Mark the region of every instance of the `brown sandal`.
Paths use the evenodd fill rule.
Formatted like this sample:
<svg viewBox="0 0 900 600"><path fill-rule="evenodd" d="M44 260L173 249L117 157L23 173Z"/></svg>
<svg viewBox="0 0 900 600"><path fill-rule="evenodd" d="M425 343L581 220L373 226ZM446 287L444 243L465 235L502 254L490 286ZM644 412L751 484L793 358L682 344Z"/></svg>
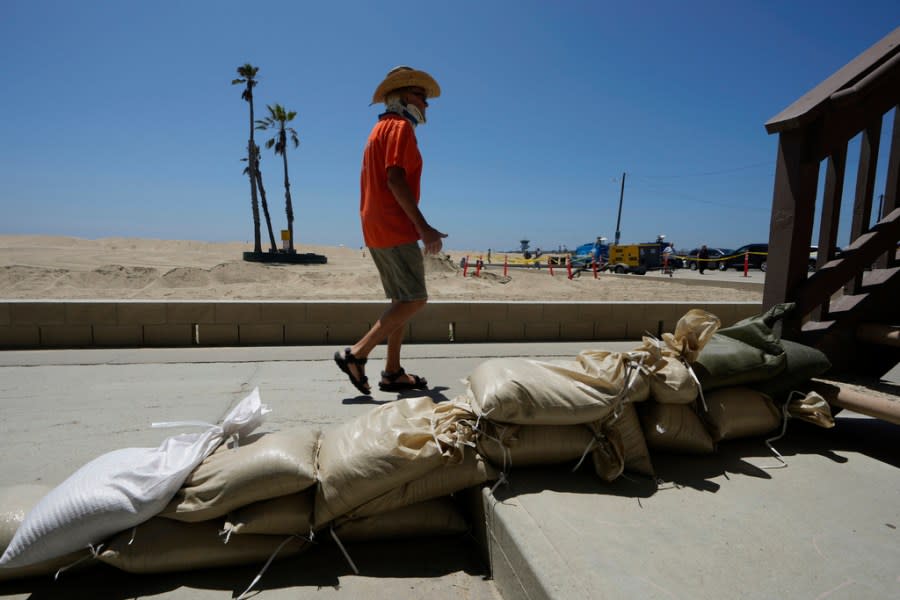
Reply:
<svg viewBox="0 0 900 600"><path fill-rule="evenodd" d="M408 375L413 378L413 382L407 381L396 381L407 374L402 367L397 371L392 373L385 371L381 371L382 378L388 380L388 382L379 382L379 390L390 392L396 391L413 390L415 389L422 390L428 389L428 384L426 379L417 375Z"/></svg>
<svg viewBox="0 0 900 600"><path fill-rule="evenodd" d="M366 358L360 359L353 355L349 347L344 350L343 357L339 351L334 352L334 360L340 370L346 374L351 382L357 390L366 395L371 395L371 390L368 384L368 378L364 375L359 378L356 377L348 366L352 364L362 367L368 362Z"/></svg>

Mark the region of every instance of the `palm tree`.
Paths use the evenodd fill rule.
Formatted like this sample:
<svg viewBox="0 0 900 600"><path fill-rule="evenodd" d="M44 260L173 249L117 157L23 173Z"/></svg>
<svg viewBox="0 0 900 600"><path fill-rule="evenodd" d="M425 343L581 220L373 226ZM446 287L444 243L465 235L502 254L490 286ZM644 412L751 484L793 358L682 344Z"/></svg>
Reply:
<svg viewBox="0 0 900 600"><path fill-rule="evenodd" d="M257 162L254 156L257 147L254 141L254 118L253 89L257 83L255 79L259 67L254 67L249 62L237 68L240 78L233 79L232 85L244 84L245 88L242 93L242 99L249 103L250 111L250 137L248 143L248 163L247 172L250 180L251 192L251 203L254 226L254 252L261 253L261 247L259 210L256 183L256 174Z"/></svg>
<svg viewBox="0 0 900 600"><path fill-rule="evenodd" d="M269 116L256 122L259 130L277 129L275 135L265 143L267 149L274 147L275 154L282 156L283 161L285 196L289 245L288 252L294 253L293 219L294 221L288 172L287 153L288 137L292 141L295 148L299 146L299 140L297 132L291 127L287 126L298 114L294 111L288 111L279 104L267 105Z"/></svg>
<svg viewBox="0 0 900 600"><path fill-rule="evenodd" d="M267 203L267 199L260 167L259 165L260 159L259 147L254 144L254 156L256 160L255 170L257 187L259 192L259 197L265 219L270 240L270 244L271 252L277 252L278 250L272 227L270 216ZM244 170L244 175L249 174L250 167L248 165ZM248 158L242 158L242 162L248 162Z"/></svg>

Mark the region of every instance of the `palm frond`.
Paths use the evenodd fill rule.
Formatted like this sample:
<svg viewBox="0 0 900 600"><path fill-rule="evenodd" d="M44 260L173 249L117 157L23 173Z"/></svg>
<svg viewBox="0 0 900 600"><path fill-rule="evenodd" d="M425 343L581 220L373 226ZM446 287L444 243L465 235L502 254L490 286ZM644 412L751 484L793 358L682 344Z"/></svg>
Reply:
<svg viewBox="0 0 900 600"><path fill-rule="evenodd" d="M240 84L245 83L246 80L244 79L233 79L232 81L232 85Z"/></svg>

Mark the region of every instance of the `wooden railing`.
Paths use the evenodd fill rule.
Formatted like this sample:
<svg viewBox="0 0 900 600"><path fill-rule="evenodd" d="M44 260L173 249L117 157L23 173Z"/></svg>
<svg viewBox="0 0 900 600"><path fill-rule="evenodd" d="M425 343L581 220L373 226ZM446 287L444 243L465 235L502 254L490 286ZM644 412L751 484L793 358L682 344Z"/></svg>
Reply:
<svg viewBox="0 0 900 600"><path fill-rule="evenodd" d="M893 295L900 280L897 247L900 234L900 27L891 33L765 124L768 132L779 135L769 241L769 254L763 303L765 309L780 302L797 302L797 311L782 324L782 337L820 345L837 364L842 362L841 352L853 353L851 330L861 323L872 320L895 325L900 301ZM847 156L848 143L859 134L860 150L850 228L850 244L836 257ZM875 224L871 225L883 122L892 115L893 121L884 190ZM818 234L818 269L811 275L807 272L814 222L821 165L826 165ZM840 344L818 343L828 336L842 335Z"/></svg>

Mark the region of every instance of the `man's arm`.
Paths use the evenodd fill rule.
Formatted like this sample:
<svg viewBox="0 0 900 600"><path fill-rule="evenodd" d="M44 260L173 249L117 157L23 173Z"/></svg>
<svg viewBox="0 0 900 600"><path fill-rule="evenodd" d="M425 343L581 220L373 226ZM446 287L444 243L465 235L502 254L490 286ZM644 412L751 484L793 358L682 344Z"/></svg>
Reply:
<svg viewBox="0 0 900 600"><path fill-rule="evenodd" d="M426 254L434 254L442 250L442 241L447 235L435 229L428 224L418 207L412 192L406 181L404 168L394 166L387 169L387 184L398 203L413 223L424 245Z"/></svg>

